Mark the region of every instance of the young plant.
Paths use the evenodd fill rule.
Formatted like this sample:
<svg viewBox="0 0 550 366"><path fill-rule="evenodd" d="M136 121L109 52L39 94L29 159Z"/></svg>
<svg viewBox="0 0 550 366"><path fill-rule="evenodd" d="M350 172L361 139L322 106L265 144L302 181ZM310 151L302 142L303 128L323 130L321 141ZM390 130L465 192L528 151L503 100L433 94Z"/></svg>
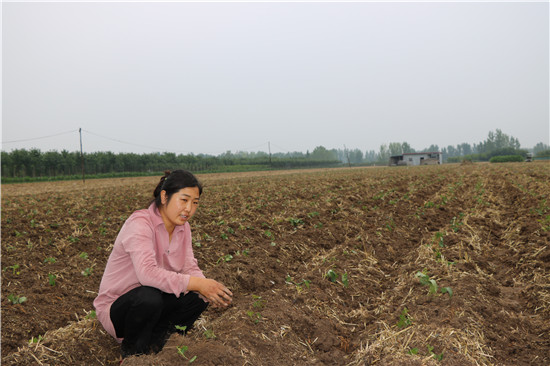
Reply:
<svg viewBox="0 0 550 366"><path fill-rule="evenodd" d="M30 345L38 343L44 339L40 334L38 337L32 337L29 341L29 345Z"/></svg>
<svg viewBox="0 0 550 366"><path fill-rule="evenodd" d="M274 238L274 236L272 232L268 230L265 230L264 233L265 236L271 240L275 239Z"/></svg>
<svg viewBox="0 0 550 366"><path fill-rule="evenodd" d="M216 335L215 335L213 330L208 329L204 331L203 334L207 339L215 339L216 337Z"/></svg>
<svg viewBox="0 0 550 366"><path fill-rule="evenodd" d="M338 275L333 269L329 269L326 274L325 276L332 282L336 282L338 277Z"/></svg>
<svg viewBox="0 0 550 366"><path fill-rule="evenodd" d="M443 357L444 352L440 353L442 354L437 354L433 352L434 347L429 345L427 345L428 353L434 358L438 361L440 361L444 358Z"/></svg>
<svg viewBox="0 0 550 366"><path fill-rule="evenodd" d="M298 282L294 281L290 275L287 275L286 279L285 277L285 282L291 284L295 285L298 291L301 291L301 285L304 285L308 290L311 283L311 281L310 280L304 279L300 282Z"/></svg>
<svg viewBox="0 0 550 366"><path fill-rule="evenodd" d="M435 280L431 279L428 275L422 272L417 272L416 275L422 285L426 285L429 286L429 293L432 294L436 294L438 291L438 286ZM450 299L451 297L452 299L453 293L451 287L444 287L440 289L442 294L448 293Z"/></svg>
<svg viewBox="0 0 550 366"><path fill-rule="evenodd" d="M226 255L225 255L219 258L217 262L216 263L217 265L220 261L227 262L228 262L232 260L233 259L233 255L229 254L228 254Z"/></svg>
<svg viewBox="0 0 550 366"><path fill-rule="evenodd" d="M453 292L451 288L452 287L445 287L441 289L441 292L442 294L447 293L449 296L449 298L452 298L453 294Z"/></svg>
<svg viewBox="0 0 550 366"><path fill-rule="evenodd" d="M259 323L259 322L262 318L262 317L261 313L252 311L247 311L247 313L246 313L250 320L255 324Z"/></svg>
<svg viewBox="0 0 550 366"><path fill-rule="evenodd" d="M11 294L10 293L7 297L10 302L15 305L16 304L21 304L27 300L27 298L23 296L19 296Z"/></svg>
<svg viewBox="0 0 550 366"><path fill-rule="evenodd" d="M426 274L422 272L417 272L416 277L420 279L419 280L422 285L426 285L429 286L429 293L434 294L437 292L438 288L436 281L432 279Z"/></svg>
<svg viewBox="0 0 550 366"><path fill-rule="evenodd" d="M21 272L17 270L21 267L20 266L19 264L14 264L14 265L4 268L4 271L11 269L14 275L19 275L20 273Z"/></svg>
<svg viewBox="0 0 550 366"><path fill-rule="evenodd" d="M400 315L399 320L397 324L397 326L401 329L405 328L411 325L412 325L413 321L412 317L408 314L408 309L405 307L402 311Z"/></svg>
<svg viewBox="0 0 550 366"><path fill-rule="evenodd" d="M329 279L331 282L336 283L338 279L339 276L341 280L341 282L345 288L347 288L349 284L348 275L346 272L341 275L336 272L333 269L329 269L326 274L325 277Z"/></svg>
<svg viewBox="0 0 550 366"><path fill-rule="evenodd" d="M175 325L175 329L184 334L186 333L187 327L188 326L183 326Z"/></svg>
<svg viewBox="0 0 550 366"><path fill-rule="evenodd" d="M48 275L48 279L49 283L51 286L55 286L56 284L56 278L57 278L55 274L49 273Z"/></svg>
<svg viewBox="0 0 550 366"><path fill-rule="evenodd" d="M444 236L445 234L441 232L436 232L434 235L433 241L434 243L438 243L439 247L445 247L444 242Z"/></svg>
<svg viewBox="0 0 550 366"><path fill-rule="evenodd" d="M265 302L267 302L261 298L263 297L256 295L252 295L252 296L255 301L254 301L252 306L255 308L262 308L265 306Z"/></svg>
<svg viewBox="0 0 550 366"><path fill-rule="evenodd" d="M292 226L296 227L304 224L304 221L302 219L296 218L289 218L288 220L292 225Z"/></svg>

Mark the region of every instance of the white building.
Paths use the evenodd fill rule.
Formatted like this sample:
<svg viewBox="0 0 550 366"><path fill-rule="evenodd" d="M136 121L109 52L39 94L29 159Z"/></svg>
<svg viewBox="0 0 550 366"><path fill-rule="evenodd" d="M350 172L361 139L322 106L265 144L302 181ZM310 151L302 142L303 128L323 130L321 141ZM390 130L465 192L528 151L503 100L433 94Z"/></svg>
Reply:
<svg viewBox="0 0 550 366"><path fill-rule="evenodd" d="M391 166L405 166L428 165L433 165L442 164L442 152L422 152L420 153L407 153L400 155L391 156L389 164Z"/></svg>

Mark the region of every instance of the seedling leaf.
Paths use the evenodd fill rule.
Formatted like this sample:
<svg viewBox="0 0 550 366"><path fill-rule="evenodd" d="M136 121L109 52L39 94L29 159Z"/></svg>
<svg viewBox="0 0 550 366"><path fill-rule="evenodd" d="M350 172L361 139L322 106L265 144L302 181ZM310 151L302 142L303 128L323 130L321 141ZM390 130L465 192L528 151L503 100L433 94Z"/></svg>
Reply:
<svg viewBox="0 0 550 366"><path fill-rule="evenodd" d="M445 287L441 289L441 291L443 294L446 293L449 295L449 298L452 298L453 294L453 292L451 288L449 287Z"/></svg>

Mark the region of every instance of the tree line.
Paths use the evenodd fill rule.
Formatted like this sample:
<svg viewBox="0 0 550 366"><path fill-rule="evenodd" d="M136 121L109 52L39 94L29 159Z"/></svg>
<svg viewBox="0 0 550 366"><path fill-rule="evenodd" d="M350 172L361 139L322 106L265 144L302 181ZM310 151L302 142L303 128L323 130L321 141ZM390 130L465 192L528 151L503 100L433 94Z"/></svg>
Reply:
<svg viewBox="0 0 550 366"><path fill-rule="evenodd" d="M63 177L80 176L83 170L87 176L106 176L123 173L130 175L155 174L175 167L187 169L194 172L212 172L256 170L325 167L343 165L387 165L391 156L417 152L442 152L444 162L456 162L466 159L474 161L488 161L495 156L511 155L526 156L528 150L522 149L517 138L507 135L498 129L488 133L487 139L477 144L462 143L455 146L449 146L441 148L437 145L432 145L425 149L416 150L407 142L393 142L381 145L378 151L368 150L364 153L359 149L328 149L322 146L316 147L313 151L280 153L269 154L265 152L226 152L217 156L198 154L177 155L171 152L142 154L130 153L96 152L90 153L70 152L66 150L42 152L38 149L19 149L8 152L1 151L2 182L22 180L20 178L43 178L47 179ZM538 156L550 156L550 146L540 142L531 151Z"/></svg>

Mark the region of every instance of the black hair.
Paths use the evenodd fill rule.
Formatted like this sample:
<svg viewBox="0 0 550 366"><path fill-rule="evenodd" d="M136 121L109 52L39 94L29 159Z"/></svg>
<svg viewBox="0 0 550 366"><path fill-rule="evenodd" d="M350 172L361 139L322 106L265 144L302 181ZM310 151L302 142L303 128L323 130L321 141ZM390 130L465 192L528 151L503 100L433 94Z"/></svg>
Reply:
<svg viewBox="0 0 550 366"><path fill-rule="evenodd" d="M165 171L165 175L160 180L153 193L154 199L152 200L159 209L162 205L161 198L161 192L162 190L166 191L167 202L169 202L173 194L184 188L195 187L199 188L199 197L202 193L202 185L192 173L188 171L179 169L181 170Z"/></svg>

